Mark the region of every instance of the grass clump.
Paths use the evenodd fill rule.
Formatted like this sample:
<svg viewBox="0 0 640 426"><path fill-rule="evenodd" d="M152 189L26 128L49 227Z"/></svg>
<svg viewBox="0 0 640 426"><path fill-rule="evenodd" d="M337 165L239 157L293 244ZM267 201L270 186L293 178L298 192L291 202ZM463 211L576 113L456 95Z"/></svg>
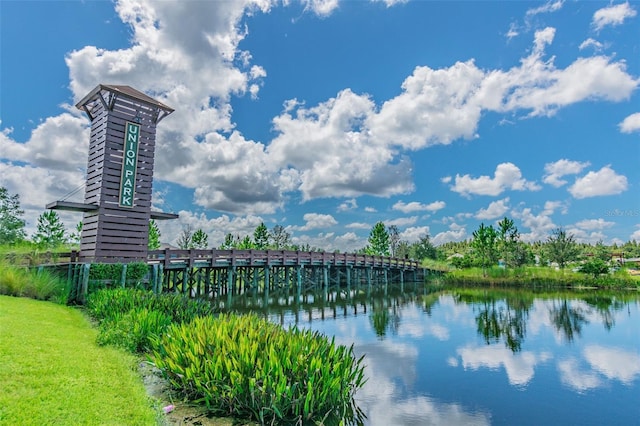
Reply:
<svg viewBox="0 0 640 426"><path fill-rule="evenodd" d="M169 327L164 335L155 339L151 360L166 376L173 387L190 399L205 404L213 414L249 418L268 424L323 422L327 424L352 423L362 421L362 414L353 401L355 391L364 384L362 358L356 359L353 353L353 345L349 348L339 345L316 332L285 329L253 314L241 316L230 314L216 317L200 317L189 323L175 324Z"/></svg>
<svg viewBox="0 0 640 426"><path fill-rule="evenodd" d="M125 425L151 425L157 423L158 415L136 371L137 362L135 357L114 348L100 348L95 343L96 333L80 310L64 306L23 298L0 296L0 382L2 386L0 393L0 424L13 425L95 425L102 424Z"/></svg>
<svg viewBox="0 0 640 426"><path fill-rule="evenodd" d="M4 262L0 262L0 295L27 297L32 299L53 301L58 303L65 304L68 298L70 287L66 279L63 279L55 274L44 270L36 270L13 266Z"/></svg>
<svg viewBox="0 0 640 426"><path fill-rule="evenodd" d="M199 316L212 314L211 304L203 300L186 298L178 294L169 294L157 295L148 291L129 289L103 289L90 294L87 300L87 310L92 317L99 322L99 333L96 341L102 345L114 345L135 353L146 353L150 348L150 339L163 333L171 323L180 323L191 320Z"/></svg>

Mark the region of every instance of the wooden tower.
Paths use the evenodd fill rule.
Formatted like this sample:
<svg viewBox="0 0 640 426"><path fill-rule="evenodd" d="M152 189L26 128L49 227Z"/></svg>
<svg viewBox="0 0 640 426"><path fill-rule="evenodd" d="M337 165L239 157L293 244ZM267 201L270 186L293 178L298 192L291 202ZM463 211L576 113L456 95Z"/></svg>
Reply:
<svg viewBox="0 0 640 426"><path fill-rule="evenodd" d="M178 218L175 214L151 211L151 202L156 130L158 122L171 113L173 109L128 86L100 84L75 106L87 114L91 122L91 128L84 204L60 201L49 204L47 208L84 212L80 252L80 262L126 263L147 260L148 228L150 219L160 220Z"/></svg>

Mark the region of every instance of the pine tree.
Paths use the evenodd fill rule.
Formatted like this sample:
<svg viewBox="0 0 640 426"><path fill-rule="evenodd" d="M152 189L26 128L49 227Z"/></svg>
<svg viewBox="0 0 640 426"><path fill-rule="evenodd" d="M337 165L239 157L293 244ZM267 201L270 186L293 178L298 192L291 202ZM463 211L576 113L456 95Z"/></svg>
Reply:
<svg viewBox="0 0 640 426"><path fill-rule="evenodd" d="M160 241L161 233L157 224L152 218L149 223L148 236L148 250L158 250L161 245Z"/></svg>
<svg viewBox="0 0 640 426"><path fill-rule="evenodd" d="M42 213L38 218L37 230L33 237L34 242L39 246L46 249L52 249L66 242L65 233L65 228L56 211L50 210Z"/></svg>
<svg viewBox="0 0 640 426"><path fill-rule="evenodd" d="M268 248L269 238L269 234L267 228L263 222L254 230L254 244L256 249L260 250L264 250Z"/></svg>
<svg viewBox="0 0 640 426"><path fill-rule="evenodd" d="M4 187L0 187L0 244L12 244L22 240L27 236L24 230L25 222L21 217L24 213L20 208L19 194L9 195L8 190Z"/></svg>
<svg viewBox="0 0 640 426"><path fill-rule="evenodd" d="M194 233L191 240L191 247L189 248L200 249L207 249L208 247L208 235L201 229L197 229Z"/></svg>
<svg viewBox="0 0 640 426"><path fill-rule="evenodd" d="M383 222L379 222L374 225L371 231L368 239L368 243L367 252L370 254L386 256L389 256L389 235Z"/></svg>

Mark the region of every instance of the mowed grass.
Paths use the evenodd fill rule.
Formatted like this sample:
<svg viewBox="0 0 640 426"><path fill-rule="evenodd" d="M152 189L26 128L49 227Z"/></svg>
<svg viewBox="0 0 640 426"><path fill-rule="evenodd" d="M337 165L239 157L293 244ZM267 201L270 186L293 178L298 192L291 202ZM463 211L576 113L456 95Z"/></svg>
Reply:
<svg viewBox="0 0 640 426"><path fill-rule="evenodd" d="M77 309L32 299L0 296L0 425L158 425L158 414L147 394L137 370L137 358L113 348L96 346L96 333L85 316Z"/></svg>

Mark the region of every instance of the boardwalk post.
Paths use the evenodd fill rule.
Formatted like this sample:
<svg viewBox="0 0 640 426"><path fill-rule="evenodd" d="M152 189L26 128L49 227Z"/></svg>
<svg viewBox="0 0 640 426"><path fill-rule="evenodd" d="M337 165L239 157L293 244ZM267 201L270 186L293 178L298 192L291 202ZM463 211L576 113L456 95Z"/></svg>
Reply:
<svg viewBox="0 0 640 426"><path fill-rule="evenodd" d="M85 304L87 295L88 293L88 287L90 268L91 265L88 263L82 265L82 273L81 275L82 279L82 283L80 295L79 300L81 304Z"/></svg>
<svg viewBox="0 0 640 426"><path fill-rule="evenodd" d="M127 268L127 264L123 264L122 267L120 282L122 288L125 288L126 286L126 280Z"/></svg>

